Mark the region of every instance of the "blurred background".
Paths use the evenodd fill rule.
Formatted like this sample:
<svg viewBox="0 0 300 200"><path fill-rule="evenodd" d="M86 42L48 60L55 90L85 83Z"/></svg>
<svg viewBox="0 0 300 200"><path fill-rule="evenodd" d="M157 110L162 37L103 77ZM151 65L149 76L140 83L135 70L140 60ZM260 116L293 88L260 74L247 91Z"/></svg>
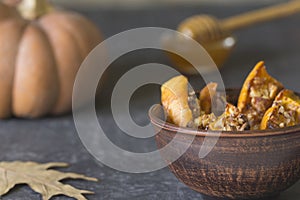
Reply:
<svg viewBox="0 0 300 200"><path fill-rule="evenodd" d="M105 38L129 29L149 26L169 28L175 30L182 21L191 16L201 14L208 14L221 19L240 14L245 12L278 4L288 2L288 0L205 0L50 0L56 5L60 7L77 11L87 16L99 26ZM289 89L299 90L295 84L298 76L293 72L297 71L299 63L298 54L300 51L299 26L299 15L295 15L290 17L277 20L258 25L235 32L234 35L237 40L237 44L230 56L221 69L222 76L227 87L240 87L249 70L260 60L264 60L271 74L281 74L282 69L285 71L285 75L279 78ZM145 61L149 60L172 65L164 55L141 54L138 58L135 54L135 59L129 58L122 62L121 72L128 64L128 69L137 64L141 64L146 62L139 62L136 60ZM289 70L284 69L289 66Z"/></svg>
<svg viewBox="0 0 300 200"><path fill-rule="evenodd" d="M75 6L79 5L87 7L91 6L95 6L95 5L103 7L108 7L128 9L145 7L149 8L150 7L156 7L174 5L186 5L184 6L190 5L213 4L233 5L236 4L258 4L273 3L284 2L287 0L225 0L227 1L221 0L83 0L85 1L79 0L52 0L52 2L54 2L58 4L70 6Z"/></svg>

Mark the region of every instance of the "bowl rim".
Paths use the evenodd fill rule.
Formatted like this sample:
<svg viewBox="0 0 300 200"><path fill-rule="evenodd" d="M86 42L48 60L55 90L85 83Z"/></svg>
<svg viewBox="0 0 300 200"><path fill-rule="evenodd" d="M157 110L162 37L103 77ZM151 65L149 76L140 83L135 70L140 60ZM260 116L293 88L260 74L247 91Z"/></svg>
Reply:
<svg viewBox="0 0 300 200"><path fill-rule="evenodd" d="M300 123L299 125L283 128L272 129L260 130L235 131L219 131L201 130L197 130L190 128L188 128L180 127L174 124L167 122L159 117L160 116L155 115L155 110L163 107L159 104L152 105L148 112L148 115L152 124L164 130L171 132L176 132L195 136L204 137L208 136L209 137L226 137L235 138L244 137L242 138L249 137L251 138L256 137L266 137L284 135L293 133L297 132L300 133Z"/></svg>

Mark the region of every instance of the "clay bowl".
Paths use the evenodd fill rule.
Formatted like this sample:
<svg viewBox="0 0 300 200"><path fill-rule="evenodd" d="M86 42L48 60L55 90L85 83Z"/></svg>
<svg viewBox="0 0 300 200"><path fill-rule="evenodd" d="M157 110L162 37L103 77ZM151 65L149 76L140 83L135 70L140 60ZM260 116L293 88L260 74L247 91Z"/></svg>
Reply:
<svg viewBox="0 0 300 200"><path fill-rule="evenodd" d="M161 106L157 105L150 108L149 115L154 128L159 132L156 136L156 142L159 149L163 147L171 141L177 132L179 138L175 145L179 148L185 145L188 137L194 137L192 144L188 147L187 151L177 160L169 165L170 170L174 173L177 178L192 189L204 195L205 198L210 199L272 199L297 182L300 177L300 126L296 126L287 128L261 131L227 132L222 132L215 146L207 156L201 159L198 154L205 137L216 137L216 133L185 128L180 128L172 124L164 122L164 114ZM227 90L228 101L234 103L238 96L239 90ZM162 155L166 162L170 164L170 161Z"/></svg>

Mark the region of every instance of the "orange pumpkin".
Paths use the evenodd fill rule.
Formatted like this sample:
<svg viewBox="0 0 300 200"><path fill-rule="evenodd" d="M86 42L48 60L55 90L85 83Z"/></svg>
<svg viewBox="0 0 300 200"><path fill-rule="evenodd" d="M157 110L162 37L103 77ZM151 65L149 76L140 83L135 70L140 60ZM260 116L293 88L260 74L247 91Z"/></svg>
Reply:
<svg viewBox="0 0 300 200"><path fill-rule="evenodd" d="M0 118L6 118L12 115L19 117L27 117L31 118L43 116L47 114L61 114L71 110L72 92L75 77L81 63L92 49L101 42L102 38L98 28L91 22L84 17L76 13L72 12L56 10L45 0L23 0L17 8L6 5L0 2L0 30L2 30L0 36Z"/></svg>

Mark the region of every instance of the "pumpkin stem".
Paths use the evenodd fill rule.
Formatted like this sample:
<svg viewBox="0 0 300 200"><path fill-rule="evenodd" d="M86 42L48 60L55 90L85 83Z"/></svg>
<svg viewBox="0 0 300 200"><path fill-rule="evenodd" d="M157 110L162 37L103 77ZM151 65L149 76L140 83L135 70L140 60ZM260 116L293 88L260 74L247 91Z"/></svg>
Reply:
<svg viewBox="0 0 300 200"><path fill-rule="evenodd" d="M18 9L20 13L25 19L32 20L36 19L48 13L53 10L53 6L46 0L22 0L18 6Z"/></svg>

